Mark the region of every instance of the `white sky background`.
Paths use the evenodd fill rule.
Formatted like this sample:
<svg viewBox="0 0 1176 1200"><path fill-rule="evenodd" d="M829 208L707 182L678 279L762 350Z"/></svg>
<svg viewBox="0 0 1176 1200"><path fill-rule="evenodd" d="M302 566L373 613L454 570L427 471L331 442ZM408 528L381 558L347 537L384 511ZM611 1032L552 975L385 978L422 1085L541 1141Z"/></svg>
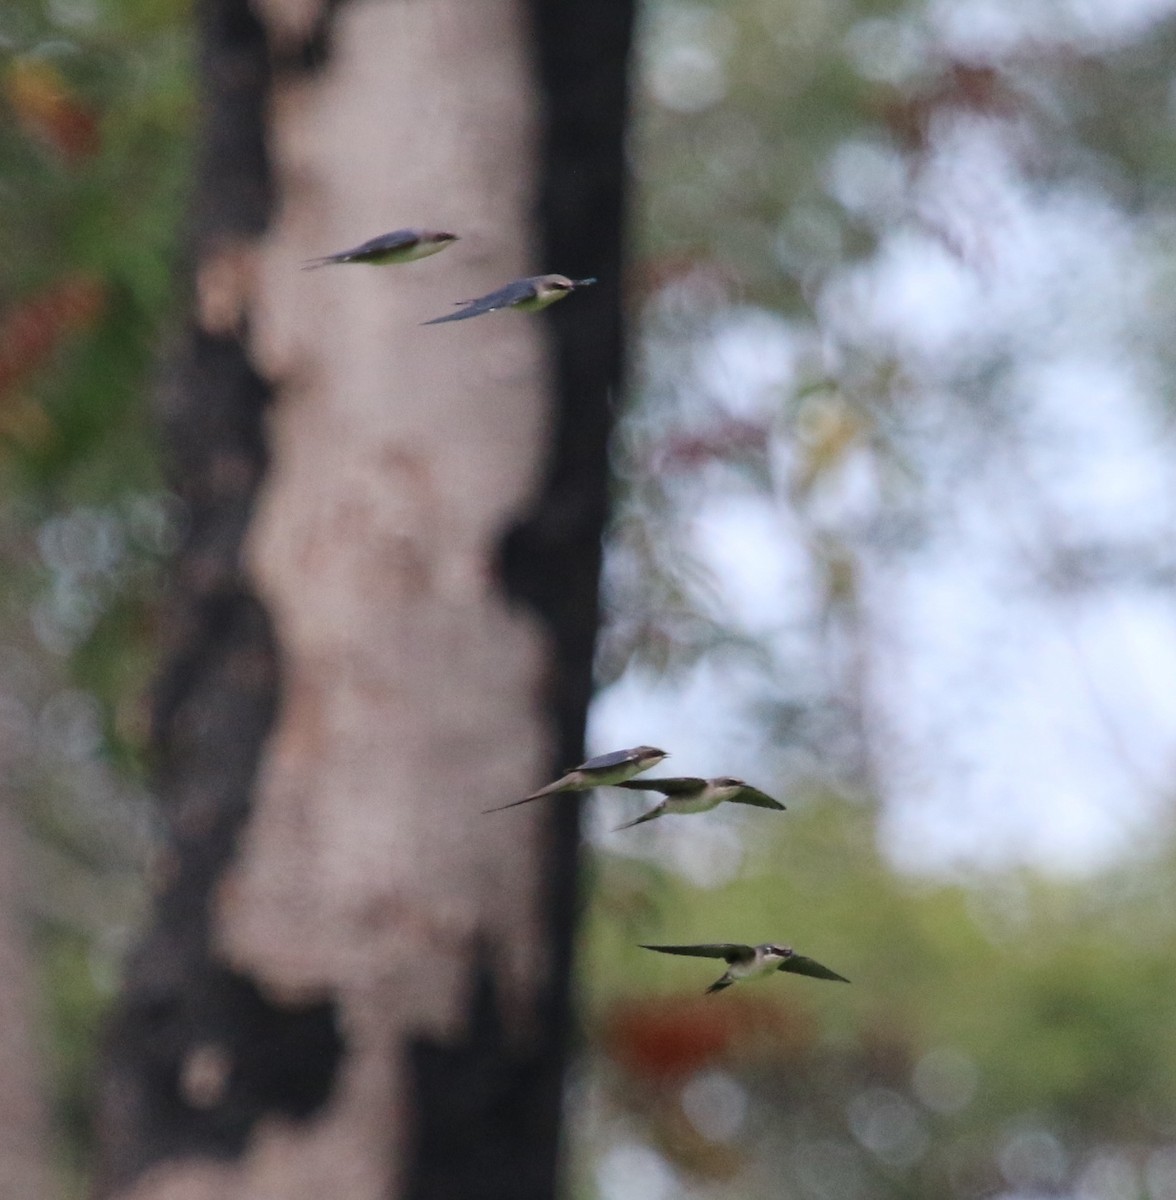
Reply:
<svg viewBox="0 0 1176 1200"><path fill-rule="evenodd" d="M843 147L828 168L829 189L847 206L891 229L876 260L825 290L817 304L825 354L893 352L921 386L920 407L904 430L904 447L919 446L924 507L933 513L925 549L899 555L858 539L871 663L867 700L884 797L883 842L899 866L922 871L1024 862L1065 872L1094 869L1135 847L1170 799L1176 754L1176 587L1095 577L1060 594L1038 584L1060 546L1096 544L1154 566L1176 560L1176 412L1136 333L1152 324L1171 232L1124 218L1107 199L1076 187L1028 188L1000 130L973 116L942 132L939 155L916 184L915 207L933 221L892 225L903 177L887 148L865 144ZM782 642L813 613L816 599L793 513L720 471L682 514L734 626ZM746 708L750 680L711 662L665 685L632 672L598 697L591 716L591 744L596 751L647 741L670 749L672 774L758 776L773 760ZM1037 4L946 0L930 7L928 33L973 58L1006 51L1022 40L1070 36L1094 47L1133 37L1172 0ZM777 416L811 349L777 316L737 309L697 355L693 384L699 396L740 416ZM820 522L849 535L878 502L879 485L865 461L850 464L820 499ZM971 404L951 388L975 364L1002 354L1015 362L992 407ZM658 840L685 870L716 881L738 864L737 818L731 817L729 846L717 841L706 863L690 861L687 837ZM867 48L895 32L875 29L859 40ZM785 437L777 450L783 470L792 451ZM601 830L620 814L605 801ZM969 443L987 448L970 460Z"/></svg>

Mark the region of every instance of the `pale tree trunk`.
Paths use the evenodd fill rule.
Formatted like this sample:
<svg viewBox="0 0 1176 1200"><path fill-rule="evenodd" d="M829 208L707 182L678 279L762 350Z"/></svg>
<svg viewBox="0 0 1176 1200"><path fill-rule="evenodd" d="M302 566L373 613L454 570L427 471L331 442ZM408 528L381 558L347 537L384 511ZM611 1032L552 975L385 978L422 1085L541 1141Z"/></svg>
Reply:
<svg viewBox="0 0 1176 1200"><path fill-rule="evenodd" d="M191 517L168 623L168 664L156 703L159 788L173 839L159 866L157 916L132 964L103 1065L98 1195L153 1200L388 1200L392 1197L548 1197L555 1189L560 1093L568 1040L570 947L575 913L576 810L570 801L484 816L480 810L519 796L580 752L591 674L611 403L620 375L620 212L629 0L344 0L208 1L203 7L207 111L196 207L195 321L164 405L178 483ZM516 276L550 270L604 280L541 317L505 313L429 329L419 323ZM442 255L409 266L298 271L299 261L407 223L454 230L463 239Z"/></svg>
<svg viewBox="0 0 1176 1200"><path fill-rule="evenodd" d="M0 1196L19 1197L23 1200L46 1200L51 1194L49 1170L49 1124L42 1091L41 1037L35 1013L35 975L27 941L24 915L28 910L27 880L22 875L22 841L5 800L0 797L0 1082Z"/></svg>

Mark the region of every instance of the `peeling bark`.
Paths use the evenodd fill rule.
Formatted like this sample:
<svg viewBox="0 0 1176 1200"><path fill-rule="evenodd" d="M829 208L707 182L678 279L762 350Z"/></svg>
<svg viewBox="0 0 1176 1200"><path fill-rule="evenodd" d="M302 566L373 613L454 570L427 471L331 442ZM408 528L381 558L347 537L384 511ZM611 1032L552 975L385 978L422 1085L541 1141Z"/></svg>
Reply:
<svg viewBox="0 0 1176 1200"><path fill-rule="evenodd" d="M547 1197L554 1192L576 893L576 805L569 801L487 816L479 810L525 792L580 753L591 678L611 401L620 380L621 154L630 0L578 5L541 0L204 1L206 133L195 207L193 324L163 410L178 488L190 511L155 714L159 790L171 831L153 924L132 963L109 1041L101 1094L99 1195L193 1200ZM599 275L604 282L539 318L506 313L424 330L419 323L514 277L546 270ZM443 255L400 268L339 267L303 275L300 261L410 223L456 230L463 239Z"/></svg>

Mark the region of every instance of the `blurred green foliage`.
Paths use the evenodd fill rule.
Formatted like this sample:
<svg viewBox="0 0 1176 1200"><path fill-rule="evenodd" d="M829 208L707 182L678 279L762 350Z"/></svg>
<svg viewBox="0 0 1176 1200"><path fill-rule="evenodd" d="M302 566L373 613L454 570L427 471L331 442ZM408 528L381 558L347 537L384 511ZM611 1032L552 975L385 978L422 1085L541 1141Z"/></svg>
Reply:
<svg viewBox="0 0 1176 1200"><path fill-rule="evenodd" d="M1080 878L1023 866L945 867L929 876L896 870L884 786L897 730L875 720L870 581L878 560L951 551L950 504L967 510L966 482L1011 455L1024 455L1029 483L996 498L1020 519L1040 500L1035 445L1052 434L1013 392L1017 371L1063 338L1088 347L1119 291L1066 300L1023 279L1026 337L976 338L958 354L923 352L917 330L895 336L874 311L907 299L882 288L872 266L920 244L978 280L977 296L1003 269L1001 239L1019 236L1007 203L1111 211L1151 253L1155 280L1118 347L1127 371L1155 372L1160 395L1171 396L1171 205L1173 17L1059 5L650 0L644 6L632 161L638 184L635 289L642 319L634 398L619 435L617 513L605 577L610 612L600 657L603 683L644 680L625 695L682 690L684 705L740 710L758 732L720 764L782 795L790 812L671 818L615 838L602 832L633 813L602 799L582 941L583 1005L594 1051L571 1095L578 1115L574 1194L606 1200L695 1196L824 1198L1066 1195L1088 1200L1176 1198L1176 900L1167 784L1131 854ZM775 625L757 633L728 606L733 592L697 532L716 493L740 513L769 510L798 549ZM1067 591L1128 590L1164 573L1169 524L1131 530L1131 548L1109 552L1079 520L1054 520L1038 585L1060 610ZM703 997L722 964L650 954L638 942L786 941L853 979L851 988L787 976ZM788 347L788 370L760 368L774 342ZM1058 279L1077 272L1073 254L1049 266ZM1016 786L1031 797L1042 785L1028 776ZM1170 454L1170 413L1157 419ZM1122 253L1123 277L1139 265Z"/></svg>
<svg viewBox="0 0 1176 1200"><path fill-rule="evenodd" d="M55 1147L71 1189L80 1188L88 1141L92 1067L102 1011L114 991L118 963L140 912L153 817L142 786L146 691L153 666L153 626L160 567L174 541L178 516L163 488L158 448L148 413L151 380L176 313L176 270L192 149L193 37L188 4L162 0L11 0L0 14L0 405L0 538L6 565L0 577L0 758L8 783L2 801L14 806L36 852L29 898L48 1049L47 1082L60 1136Z"/></svg>
<svg viewBox="0 0 1176 1200"><path fill-rule="evenodd" d="M1176 934L1176 874L1171 847L1086 880L1049 879L1024 868L949 882L902 877L872 847L870 810L834 795L804 797L779 819L737 820L745 839L718 879L703 886L657 863L679 838L717 839L736 818L667 818L629 848L642 858L600 853L593 868L592 907L581 938L586 1020L601 1061L588 1074L595 1103L579 1108L580 1192L597 1194L602 1161L636 1139L656 1148L680 1185L740 1196L941 1196L1020 1187L1110 1196L1083 1176L1112 1150L1122 1156L1141 1196L1169 1195L1164 1154L1176 1132L1176 991L1171 950ZM637 943L726 941L785 941L852 979L850 988L787 975L704 997L723 964L647 953ZM796 1164L831 1147L834 1166L809 1178ZM706 1087L717 1078L727 1086L705 1101ZM1145 1186L1149 1166L1166 1181Z"/></svg>

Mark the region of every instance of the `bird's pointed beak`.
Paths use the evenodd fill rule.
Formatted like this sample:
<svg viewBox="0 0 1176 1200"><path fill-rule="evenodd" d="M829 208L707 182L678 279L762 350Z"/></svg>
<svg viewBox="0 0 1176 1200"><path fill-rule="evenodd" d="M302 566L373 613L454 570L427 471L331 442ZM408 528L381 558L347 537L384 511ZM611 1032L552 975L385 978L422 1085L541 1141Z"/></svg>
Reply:
<svg viewBox="0 0 1176 1200"><path fill-rule="evenodd" d="M576 288L588 286L596 283L598 281L594 276L579 280L573 280L573 287Z"/></svg>

